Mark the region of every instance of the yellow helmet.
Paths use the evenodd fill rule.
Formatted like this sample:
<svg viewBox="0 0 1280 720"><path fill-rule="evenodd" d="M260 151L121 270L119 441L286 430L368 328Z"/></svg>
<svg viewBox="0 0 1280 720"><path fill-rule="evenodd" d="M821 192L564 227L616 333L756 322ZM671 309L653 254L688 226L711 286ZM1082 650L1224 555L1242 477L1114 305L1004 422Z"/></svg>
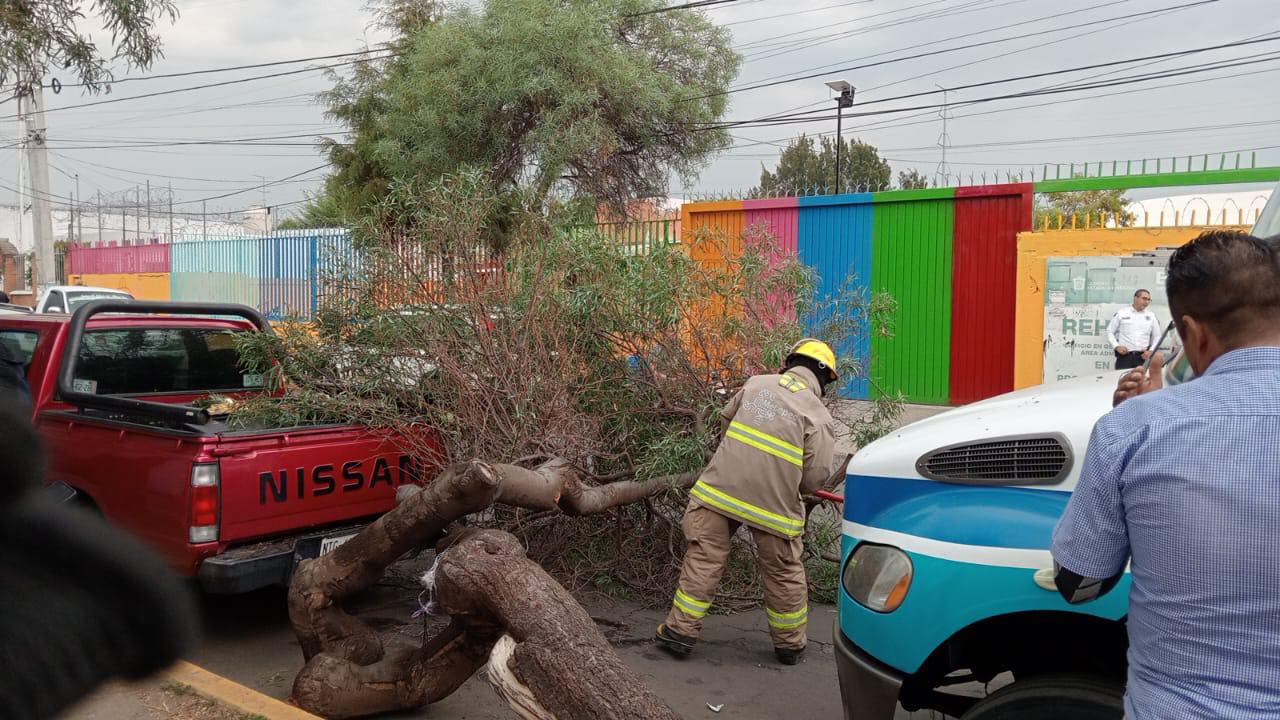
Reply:
<svg viewBox="0 0 1280 720"><path fill-rule="evenodd" d="M788 353L788 357L792 355L798 355L810 358L818 362L820 367L829 371L832 380L838 380L836 355L830 346L824 342L813 338L804 338L794 344Z"/></svg>

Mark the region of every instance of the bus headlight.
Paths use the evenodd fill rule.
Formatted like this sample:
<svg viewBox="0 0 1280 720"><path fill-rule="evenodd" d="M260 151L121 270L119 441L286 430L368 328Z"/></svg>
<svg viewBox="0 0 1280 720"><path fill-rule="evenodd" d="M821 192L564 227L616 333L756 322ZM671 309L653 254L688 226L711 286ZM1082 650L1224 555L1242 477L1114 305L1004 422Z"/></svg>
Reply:
<svg viewBox="0 0 1280 720"><path fill-rule="evenodd" d="M843 587L848 595L860 604L874 611L885 613L894 611L902 604L909 590L913 575L913 568L910 558L903 551L890 546L862 543L850 555L842 574Z"/></svg>

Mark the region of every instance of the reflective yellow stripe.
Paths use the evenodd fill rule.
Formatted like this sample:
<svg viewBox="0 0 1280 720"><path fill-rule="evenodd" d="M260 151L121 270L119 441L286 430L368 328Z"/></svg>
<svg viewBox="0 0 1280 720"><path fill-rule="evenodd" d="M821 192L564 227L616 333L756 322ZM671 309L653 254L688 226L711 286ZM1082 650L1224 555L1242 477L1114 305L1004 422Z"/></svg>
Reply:
<svg viewBox="0 0 1280 720"><path fill-rule="evenodd" d="M784 451L765 444L740 433L731 430L726 433L727 437L733 438L762 451L780 458L792 464L799 466L803 466L803 461L798 459Z"/></svg>
<svg viewBox="0 0 1280 720"><path fill-rule="evenodd" d="M800 610L789 613L778 613L766 607L769 623L772 627L780 629L788 629L799 627L807 622L807 606Z"/></svg>
<svg viewBox="0 0 1280 720"><path fill-rule="evenodd" d="M804 528L804 520L791 518L774 513L742 501L706 484L700 479L691 490L691 494L706 503L722 510L735 517L776 530L788 537L800 536Z"/></svg>
<svg viewBox="0 0 1280 720"><path fill-rule="evenodd" d="M684 593L677 588L673 601L673 605L688 614L695 618L701 618L705 616L711 604L709 601L705 602L699 601Z"/></svg>
<svg viewBox="0 0 1280 720"><path fill-rule="evenodd" d="M783 375L779 381L779 385L794 393L808 388L806 384L793 376L789 375Z"/></svg>
<svg viewBox="0 0 1280 720"><path fill-rule="evenodd" d="M798 457L803 457L803 449L782 439L764 432L738 421L731 421L731 427L778 446L782 449L790 451Z"/></svg>

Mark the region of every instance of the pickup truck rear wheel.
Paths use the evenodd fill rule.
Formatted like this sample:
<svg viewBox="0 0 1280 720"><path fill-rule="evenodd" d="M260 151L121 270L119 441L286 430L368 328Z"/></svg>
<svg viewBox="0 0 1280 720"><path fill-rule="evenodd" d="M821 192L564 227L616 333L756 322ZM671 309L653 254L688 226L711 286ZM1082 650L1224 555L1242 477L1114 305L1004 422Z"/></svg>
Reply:
<svg viewBox="0 0 1280 720"><path fill-rule="evenodd" d="M962 720L1019 720L1025 718L1035 718L1039 720L1120 720L1123 716L1123 685L1096 677L1076 675L1053 675L1019 681L997 691L977 703L963 715Z"/></svg>

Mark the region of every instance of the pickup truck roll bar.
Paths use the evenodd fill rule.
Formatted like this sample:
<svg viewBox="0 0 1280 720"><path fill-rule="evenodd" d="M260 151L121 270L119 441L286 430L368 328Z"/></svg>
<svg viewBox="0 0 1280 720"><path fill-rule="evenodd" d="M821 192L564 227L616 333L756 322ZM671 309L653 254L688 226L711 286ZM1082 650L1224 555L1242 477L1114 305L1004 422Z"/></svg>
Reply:
<svg viewBox="0 0 1280 720"><path fill-rule="evenodd" d="M142 413L182 423L207 424L211 418L207 410L194 407L168 404L108 395L100 395L74 390L74 382L80 348L88 321L94 316L106 313L117 313L151 315L229 315L247 319L262 332L273 332L262 315L255 308L238 304L164 302L127 300L94 300L76 309L70 319L61 368L57 380L57 390L60 397L68 403L84 407Z"/></svg>

